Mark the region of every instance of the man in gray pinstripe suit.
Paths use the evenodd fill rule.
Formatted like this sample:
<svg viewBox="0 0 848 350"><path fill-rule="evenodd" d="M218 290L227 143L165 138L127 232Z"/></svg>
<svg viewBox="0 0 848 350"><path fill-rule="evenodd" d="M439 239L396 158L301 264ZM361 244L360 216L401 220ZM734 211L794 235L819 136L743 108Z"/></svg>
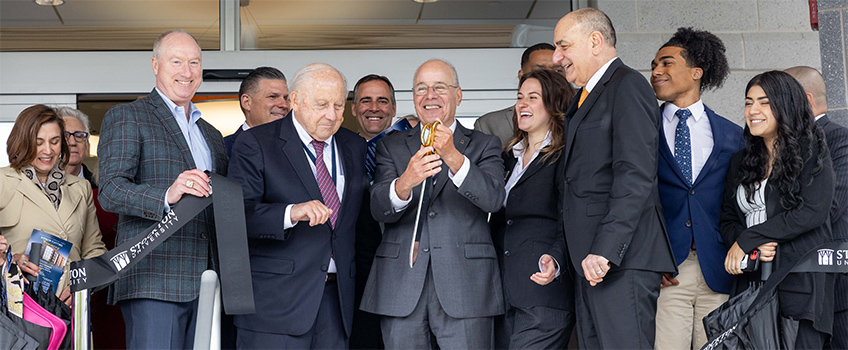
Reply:
<svg viewBox="0 0 848 350"><path fill-rule="evenodd" d="M100 188L99 199L104 209L119 215L116 245L123 243L161 219L184 195L207 196L212 192L205 170L226 175L227 157L221 133L200 117L200 112L191 101L201 82L201 50L194 37L183 31L176 30L163 33L154 44L152 65L156 78L156 88L147 96L130 103L116 106L109 110L104 118L98 152L100 159ZM201 273L213 264L216 252L208 239L215 234L211 206L194 218L123 275L110 289L109 301L121 306L127 329L127 348L136 349L192 348Z"/></svg>

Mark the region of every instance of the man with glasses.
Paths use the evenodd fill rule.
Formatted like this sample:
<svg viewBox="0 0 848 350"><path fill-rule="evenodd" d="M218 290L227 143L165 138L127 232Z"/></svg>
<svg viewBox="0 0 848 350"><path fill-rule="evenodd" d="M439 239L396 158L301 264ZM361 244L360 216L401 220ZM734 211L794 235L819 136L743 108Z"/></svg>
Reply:
<svg viewBox="0 0 848 350"><path fill-rule="evenodd" d="M431 332L441 348L493 348L493 317L504 312L502 290L495 252L487 222L487 213L497 211L502 205L505 197L500 142L497 137L466 129L455 120L456 108L461 103L462 93L455 68L443 60L429 60L419 67L414 77L413 89L415 110L421 122L418 127L388 136L377 144L376 160L377 168L371 192L371 210L374 217L385 224L385 230L366 288L361 307L365 311L382 315L381 327L386 348L432 348ZM437 121L442 123L433 130L435 137L432 147L422 147L420 139L422 124L429 124ZM430 196L422 201L422 214L418 215L422 181L429 187ZM412 234L419 219L421 223L411 260L409 254L413 241Z"/></svg>

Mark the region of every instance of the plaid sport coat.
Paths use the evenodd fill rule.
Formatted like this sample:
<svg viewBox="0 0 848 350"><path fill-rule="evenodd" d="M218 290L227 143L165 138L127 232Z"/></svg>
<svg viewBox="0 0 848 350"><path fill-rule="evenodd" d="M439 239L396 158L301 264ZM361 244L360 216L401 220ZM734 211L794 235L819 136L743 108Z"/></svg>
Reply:
<svg viewBox="0 0 848 350"><path fill-rule="evenodd" d="M165 211L165 193L180 173L196 167L187 143L174 117L161 97L154 89L149 95L130 103L118 105L110 109L104 117L98 149L100 176L99 200L105 210L119 215L116 244L121 244L163 218ZM216 250L213 243L215 232L212 208L209 207L156 248L110 287L109 302L113 304L121 300L144 298L175 302L186 302L196 299L199 293L200 277L203 271L212 267L216 259ZM221 132L201 118L197 123L210 149L213 172L226 176L228 160Z"/></svg>

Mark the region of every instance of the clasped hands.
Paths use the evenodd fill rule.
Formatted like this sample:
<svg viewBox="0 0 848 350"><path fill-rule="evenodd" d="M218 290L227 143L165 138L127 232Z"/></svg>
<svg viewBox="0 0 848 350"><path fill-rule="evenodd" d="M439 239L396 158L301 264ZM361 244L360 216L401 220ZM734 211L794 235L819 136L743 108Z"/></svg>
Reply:
<svg viewBox="0 0 848 350"><path fill-rule="evenodd" d="M453 134L449 128L443 124L438 124L435 129L435 137L431 147L427 147L421 146L417 152L410 159L406 169L397 180L395 184L395 190L398 198L405 201L409 199L412 189L420 184L427 178L437 174L441 171L441 167L443 163L448 166L451 172L455 174L461 167L464 161L464 156L454 147ZM436 152L427 156L427 153L434 151Z"/></svg>
<svg viewBox="0 0 848 350"><path fill-rule="evenodd" d="M728 252L725 261L725 268L727 272L733 275L743 274L740 264L747 254L739 247L738 243L735 242ZM778 244L777 242L771 242L761 245L757 248L760 252L759 260L763 262L769 262L773 260L775 255Z"/></svg>

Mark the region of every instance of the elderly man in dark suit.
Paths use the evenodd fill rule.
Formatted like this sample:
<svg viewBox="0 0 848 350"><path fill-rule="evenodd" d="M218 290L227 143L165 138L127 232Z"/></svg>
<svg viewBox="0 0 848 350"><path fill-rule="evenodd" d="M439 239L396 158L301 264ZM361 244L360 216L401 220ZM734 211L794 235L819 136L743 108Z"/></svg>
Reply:
<svg viewBox="0 0 848 350"><path fill-rule="evenodd" d="M657 186L657 163L659 112L653 91L643 75L621 63L615 51L615 31L609 18L599 10L588 8L569 13L559 21L555 29L555 45L554 61L565 67L567 80L582 88L580 97L573 102L566 113L566 143L564 147L564 179L561 183L563 222L569 255L577 273L575 297L579 342L585 348L607 348L652 349L654 344L656 304L663 272L675 272L675 263L663 225Z"/></svg>
<svg viewBox="0 0 848 350"><path fill-rule="evenodd" d="M224 138L228 156L232 155L232 147L237 137L244 131L250 128L284 118L289 112L290 108L289 93L285 75L276 68L263 66L255 69L248 74L242 81L239 88L239 99L240 107L245 117L245 123L232 134Z"/></svg>
<svg viewBox="0 0 848 350"><path fill-rule="evenodd" d="M500 142L497 137L466 129L455 120L456 108L463 98L455 68L445 61L431 60L421 65L414 76L413 87L415 110L422 123L442 122L435 130L435 139L432 147L422 147L420 140L421 126L385 137L377 144L375 181L371 189L371 209L375 219L386 224L383 239L378 248L361 306L362 310L383 315L381 327L386 348L432 348L431 333L435 335L440 348L493 348L493 317L505 311L495 251L487 222L487 212L498 211L505 197ZM430 198L424 198L424 206L430 207L421 216L420 241L415 243L412 268L408 254L412 246L422 182L427 178L436 175Z"/></svg>
<svg viewBox="0 0 848 350"><path fill-rule="evenodd" d="M191 101L201 82L201 50L195 39L184 31L176 30L163 33L154 44L152 63L157 85L149 95L131 103L115 106L105 115L98 151L100 162L100 202L105 210L119 215L116 244L125 242L161 219L183 195L208 196L212 191L205 171L227 174L227 158L222 136L219 131L200 117L200 112ZM211 207L202 212L123 275L110 289L110 302L120 304L125 319L128 349L192 348L201 273L214 263L209 237L215 233Z"/></svg>
<svg viewBox="0 0 848 350"><path fill-rule="evenodd" d="M848 129L830 120L826 114L828 110L826 91L826 86L822 76L815 68L804 66L796 66L784 71L791 75L801 84L804 89L816 122L825 131L826 141L831 156L835 178L835 190L830 214L832 231L834 240L841 241L848 241ZM848 349L848 275L836 275L834 299L834 309L833 332L830 344L826 345L825 349Z"/></svg>
<svg viewBox="0 0 848 350"><path fill-rule="evenodd" d="M355 274L354 251L355 227L363 197L368 184L364 169L365 143L361 137L341 126L346 95L346 83L341 73L327 64L312 64L300 70L292 82L292 116L246 130L235 142L228 175L243 187L252 279L257 305L255 314L235 316L237 347L245 349L289 348L347 349L352 324Z"/></svg>

